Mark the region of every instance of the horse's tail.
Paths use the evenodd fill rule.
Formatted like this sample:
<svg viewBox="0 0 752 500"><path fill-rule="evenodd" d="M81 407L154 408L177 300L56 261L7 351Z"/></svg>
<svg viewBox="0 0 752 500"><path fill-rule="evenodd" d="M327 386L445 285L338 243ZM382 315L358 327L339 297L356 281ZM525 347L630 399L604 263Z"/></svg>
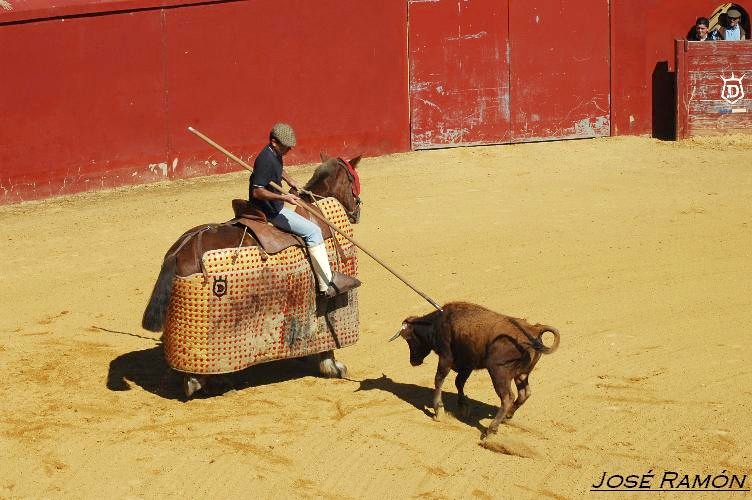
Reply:
<svg viewBox="0 0 752 500"><path fill-rule="evenodd" d="M163 329L171 293L177 265L177 257L174 253L165 258L142 319L142 327L147 330L154 332L158 332Z"/></svg>

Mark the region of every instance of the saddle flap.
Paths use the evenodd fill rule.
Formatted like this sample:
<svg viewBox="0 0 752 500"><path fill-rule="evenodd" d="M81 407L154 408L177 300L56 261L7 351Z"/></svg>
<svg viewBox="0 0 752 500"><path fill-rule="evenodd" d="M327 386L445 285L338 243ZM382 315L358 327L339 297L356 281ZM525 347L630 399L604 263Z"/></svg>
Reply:
<svg viewBox="0 0 752 500"><path fill-rule="evenodd" d="M304 246L300 238L292 234L281 230L268 223L267 219L264 213L252 205L247 200L239 199L233 199L232 205L235 217L231 222L245 226L251 232L265 252L269 254L275 254L291 246ZM321 228L323 239L328 239L333 236L331 228L303 208L298 206L296 212L316 224ZM323 215L321 211L316 205L311 205L319 213Z"/></svg>
<svg viewBox="0 0 752 500"><path fill-rule="evenodd" d="M250 204L247 200L241 199L232 199L232 206L235 218L240 218L260 221L265 223L267 222L266 215L259 209Z"/></svg>
<svg viewBox="0 0 752 500"><path fill-rule="evenodd" d="M296 236L290 233L285 232L275 227L268 223L253 219L243 217L237 218L233 221L246 227L252 234L266 253L271 254L276 254L292 246L303 246L301 240Z"/></svg>

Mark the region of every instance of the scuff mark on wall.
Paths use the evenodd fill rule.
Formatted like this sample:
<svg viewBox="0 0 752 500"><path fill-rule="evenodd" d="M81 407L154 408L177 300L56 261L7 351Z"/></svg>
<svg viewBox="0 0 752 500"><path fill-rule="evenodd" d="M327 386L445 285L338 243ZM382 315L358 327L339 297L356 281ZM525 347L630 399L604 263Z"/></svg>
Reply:
<svg viewBox="0 0 752 500"><path fill-rule="evenodd" d="M437 111L441 111L441 108L433 102L426 99L421 98L415 95L415 99L428 105L437 110Z"/></svg>
<svg viewBox="0 0 752 500"><path fill-rule="evenodd" d="M445 38L446 40L477 39L481 38L488 35L489 34L485 31L481 31L479 32L474 34L460 35L456 37L449 37Z"/></svg>
<svg viewBox="0 0 752 500"><path fill-rule="evenodd" d="M417 92L422 91L428 88L433 84L430 82L415 82L410 84L409 89L412 92Z"/></svg>
<svg viewBox="0 0 752 500"><path fill-rule="evenodd" d="M464 128L445 128L440 126L438 131L437 138L432 142L436 143L449 144L454 144L461 143L464 134L468 133L470 129Z"/></svg>
<svg viewBox="0 0 752 500"><path fill-rule="evenodd" d="M173 162L172 163L172 172L174 173L177 167L178 163L178 158L174 158Z"/></svg>
<svg viewBox="0 0 752 500"><path fill-rule="evenodd" d="M167 163L163 162L159 163L155 163L151 164L148 165L149 170L153 173L155 173L158 169L161 170L162 176L167 177L167 173L168 167Z"/></svg>
<svg viewBox="0 0 752 500"><path fill-rule="evenodd" d="M511 114L510 107L510 101L509 92L508 88L499 87L499 93L498 100L502 117L505 122L509 122Z"/></svg>
<svg viewBox="0 0 752 500"><path fill-rule="evenodd" d="M607 135L610 130L610 120L608 116L598 116L600 117L589 118L585 118L577 122L575 122L573 127L575 136L580 137L595 137L603 135Z"/></svg>

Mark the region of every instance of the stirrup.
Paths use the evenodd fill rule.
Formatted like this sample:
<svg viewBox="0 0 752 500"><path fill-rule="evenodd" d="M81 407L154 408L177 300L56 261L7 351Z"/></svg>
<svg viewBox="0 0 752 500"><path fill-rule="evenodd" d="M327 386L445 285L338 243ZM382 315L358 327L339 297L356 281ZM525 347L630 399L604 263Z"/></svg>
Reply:
<svg viewBox="0 0 752 500"><path fill-rule="evenodd" d="M361 285L361 281L356 278L334 271L332 274L332 279L326 291L321 293L326 297L331 298L339 294L343 294Z"/></svg>

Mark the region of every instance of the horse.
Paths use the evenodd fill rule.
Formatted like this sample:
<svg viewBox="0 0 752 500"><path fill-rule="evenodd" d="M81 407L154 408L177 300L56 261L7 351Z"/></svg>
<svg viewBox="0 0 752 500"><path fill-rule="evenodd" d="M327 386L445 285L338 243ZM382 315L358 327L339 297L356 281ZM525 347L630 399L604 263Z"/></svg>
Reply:
<svg viewBox="0 0 752 500"><path fill-rule="evenodd" d="M171 306L171 302L180 302L173 296L176 281L203 273L205 285L207 276L204 259L214 251L220 249L247 250L261 253L261 258L265 260L264 249L248 247L260 247L259 240L249 236L246 227L234 223L235 219L222 224L206 224L194 227L181 235L166 253L157 279L142 318L142 327L148 331L157 332L163 331L173 308L182 306ZM361 159L360 155L348 161L338 158L328 158L322 154L322 162L316 169L300 195L306 202L313 203L318 199L332 198L339 203L333 202L346 216L345 222L359 223L361 202L359 177L356 168ZM347 376L347 366L335 358L333 350L329 349L306 357L317 357L319 371L323 376L342 378ZM187 398L206 385L208 374L184 373L183 387ZM228 283L217 282L215 277L214 295L218 295ZM336 253L341 251L340 245L336 243L336 235L324 227L324 234L332 233ZM299 206L298 212L312 220L317 221ZM327 324L331 328L330 320L327 316ZM357 303L354 310L357 314Z"/></svg>

